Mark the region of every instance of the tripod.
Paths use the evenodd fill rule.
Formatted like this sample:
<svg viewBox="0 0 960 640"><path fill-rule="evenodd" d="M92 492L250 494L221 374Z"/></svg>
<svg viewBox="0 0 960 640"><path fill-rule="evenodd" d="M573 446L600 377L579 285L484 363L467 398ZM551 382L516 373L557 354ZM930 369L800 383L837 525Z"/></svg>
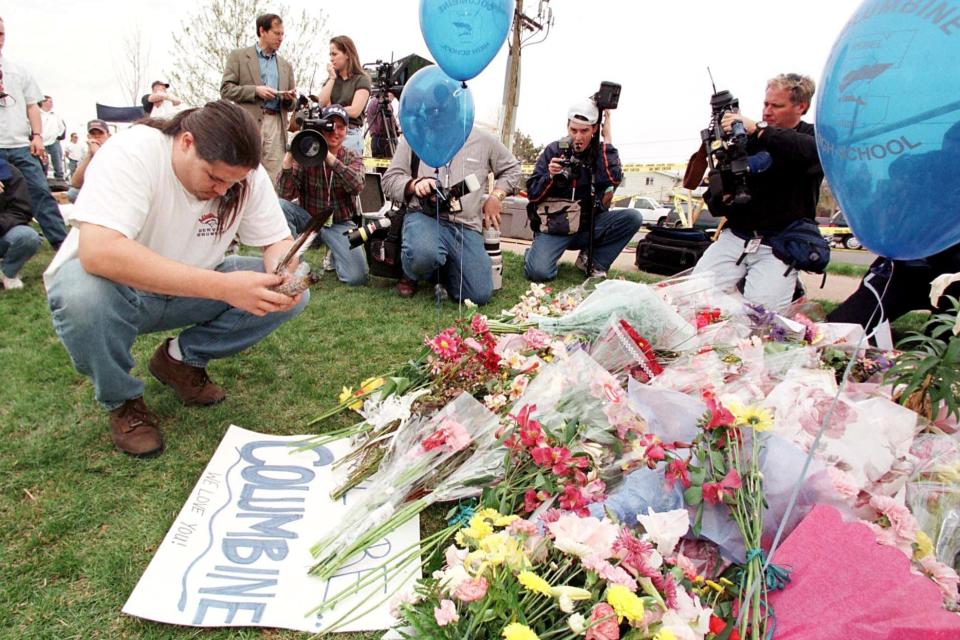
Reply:
<svg viewBox="0 0 960 640"><path fill-rule="evenodd" d="M398 133L389 95L387 88L377 88L375 94L378 104L376 113L367 126L367 133L377 119L381 124L381 133L371 135L371 152L374 157L385 157L392 158L395 152L398 139ZM382 146L385 139L386 149Z"/></svg>

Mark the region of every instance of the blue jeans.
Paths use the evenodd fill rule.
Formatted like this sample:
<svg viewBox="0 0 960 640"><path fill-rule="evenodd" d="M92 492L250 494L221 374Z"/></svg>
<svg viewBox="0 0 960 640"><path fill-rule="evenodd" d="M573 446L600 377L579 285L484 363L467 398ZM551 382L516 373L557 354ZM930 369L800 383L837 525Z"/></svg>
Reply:
<svg viewBox="0 0 960 640"><path fill-rule="evenodd" d="M45 147L50 163L54 171L54 177L59 180L64 180L62 148L58 140L53 143Z"/></svg>
<svg viewBox="0 0 960 640"><path fill-rule="evenodd" d="M0 148L0 156L19 169L26 181L34 217L38 222L45 237L54 248L58 248L68 234L57 204L52 195L40 161L30 154L29 146L20 148Z"/></svg>
<svg viewBox="0 0 960 640"><path fill-rule="evenodd" d="M362 157L364 154L364 143L363 128L350 126L348 129L347 134L342 144L343 147L355 152L358 155Z"/></svg>
<svg viewBox="0 0 960 640"><path fill-rule="evenodd" d="M41 241L39 236L29 225L18 225L9 230L6 234L0 237L0 258L2 258L2 273L9 278L14 278L19 272L23 266L37 251Z"/></svg>
<svg viewBox="0 0 960 640"><path fill-rule="evenodd" d="M357 286L366 284L368 277L368 267L364 250L362 246L351 249L347 237L343 234L358 227L352 221L336 222L321 228L319 236L321 240L328 248L333 256L335 269L339 280L350 286ZM296 237L305 229L311 218L310 214L300 206L280 198L280 204L285 216L292 235Z"/></svg>
<svg viewBox="0 0 960 640"><path fill-rule="evenodd" d="M440 221L419 211L407 212L404 218L401 253L403 270L406 277L415 281L432 279L438 271L446 276L444 284L451 298L458 301L468 299L479 305L486 304L491 299L493 291L491 260L484 248L482 236L479 232L455 223Z"/></svg>
<svg viewBox="0 0 960 640"><path fill-rule="evenodd" d="M617 257L642 226L642 216L638 211L631 209L624 209L616 212L603 212L596 217L594 241L594 268L607 271ZM559 259L566 250L587 250L589 245L589 230L585 229L569 236L551 235L539 232L535 233L533 244L525 253L525 274L528 279L535 282L543 282L552 280L557 277Z"/></svg>
<svg viewBox="0 0 960 640"><path fill-rule="evenodd" d="M92 379L96 399L109 411L121 406L125 401L141 397L144 391L144 383L129 374L135 363L130 351L137 335L186 327L178 336L184 363L204 368L209 360L229 357L259 342L281 325L301 312L309 300L309 291L305 292L301 302L289 311L256 316L219 300L171 296L145 292L87 273L76 258L60 266L48 290L48 299L53 325L78 371ZM262 258L229 256L216 269L221 272L264 270Z"/></svg>

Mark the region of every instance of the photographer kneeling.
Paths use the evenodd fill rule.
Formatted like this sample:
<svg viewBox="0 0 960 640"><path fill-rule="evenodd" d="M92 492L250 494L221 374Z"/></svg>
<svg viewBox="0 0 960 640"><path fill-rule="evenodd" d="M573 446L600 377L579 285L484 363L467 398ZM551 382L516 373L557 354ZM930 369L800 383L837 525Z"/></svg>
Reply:
<svg viewBox="0 0 960 640"><path fill-rule="evenodd" d="M463 146L446 166L447 188L438 189L435 169L423 164L413 153L405 138L401 137L392 161L383 178L384 194L395 203L405 202L407 209L403 224L401 259L404 276L395 287L400 297L411 297L417 292L417 281L437 278L452 299L459 301L468 299L479 305L487 303L494 293L491 260L485 249L481 230L482 226L499 228L502 200L517 190L521 178L520 164L501 142L488 133L474 127ZM485 186L491 172L495 180L492 192L484 204L480 185Z"/></svg>
<svg viewBox="0 0 960 640"><path fill-rule="evenodd" d="M326 157L315 166L302 166L295 161L290 150L284 155L277 185L281 199L280 204L293 236L300 234L314 216L333 216L333 224L320 228L320 239L328 247L338 279L348 285L361 285L367 283L368 269L363 247L351 248L345 233L357 228L354 218L358 216L357 197L363 190L365 175L362 157L343 147L350 118L343 107L337 104L323 108L317 127L327 146ZM296 197L299 204L291 202Z"/></svg>
<svg viewBox="0 0 960 640"><path fill-rule="evenodd" d="M727 139L737 122L742 122L747 138L745 161L762 157L763 163L751 162L750 172L744 167L738 176L720 171L712 172L704 199L713 215L726 217L727 223L716 242L708 248L694 269L694 273L713 272L720 287L733 289L745 278L743 293L747 301L773 311L782 311L790 304L797 281L797 271L778 257L772 247L787 228L804 219L814 220L823 174L817 151L814 126L800 119L808 111L815 88L814 82L808 77L797 74L782 74L768 81L763 105L763 121L757 122L741 115L734 105L722 115L719 123ZM707 153L714 141L707 141Z"/></svg>
<svg viewBox="0 0 960 640"><path fill-rule="evenodd" d="M626 209L614 214L608 211L614 190L621 183L623 174L618 152L612 143L608 109L603 112L602 141L595 135L598 129L599 110L591 98L573 105L568 112L567 137L551 143L543 150L527 183L529 201L527 212L535 234L533 244L525 253L525 274L530 281L541 282L553 280L558 272L557 263L565 250L581 249L576 265L586 273L592 219L595 214L592 273L586 275L602 276L642 225L642 216L636 210Z"/></svg>

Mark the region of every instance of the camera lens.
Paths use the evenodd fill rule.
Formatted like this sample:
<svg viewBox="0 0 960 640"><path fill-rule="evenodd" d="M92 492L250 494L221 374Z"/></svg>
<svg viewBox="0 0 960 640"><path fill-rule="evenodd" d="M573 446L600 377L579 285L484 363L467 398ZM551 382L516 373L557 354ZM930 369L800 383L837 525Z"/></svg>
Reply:
<svg viewBox="0 0 960 640"><path fill-rule="evenodd" d="M298 164L306 167L319 166L325 159L327 152L327 146L326 142L320 134L314 130L306 129L296 134L293 139L290 146L291 153Z"/></svg>

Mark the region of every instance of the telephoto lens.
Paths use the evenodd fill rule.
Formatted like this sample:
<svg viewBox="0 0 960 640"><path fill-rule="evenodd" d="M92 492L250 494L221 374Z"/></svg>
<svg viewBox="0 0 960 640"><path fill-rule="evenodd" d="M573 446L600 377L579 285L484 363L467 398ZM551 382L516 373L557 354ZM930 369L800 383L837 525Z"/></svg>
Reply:
<svg viewBox="0 0 960 640"><path fill-rule="evenodd" d="M484 248L491 260L491 267L494 292L502 288L502 271L503 267L502 258L502 253L500 243L500 233L498 229L491 227L487 227L483 232Z"/></svg>
<svg viewBox="0 0 960 640"><path fill-rule="evenodd" d="M373 234L377 231L391 227L391 220L386 216L381 218L376 218L352 230L343 233L347 237L350 248L355 248L367 242Z"/></svg>

